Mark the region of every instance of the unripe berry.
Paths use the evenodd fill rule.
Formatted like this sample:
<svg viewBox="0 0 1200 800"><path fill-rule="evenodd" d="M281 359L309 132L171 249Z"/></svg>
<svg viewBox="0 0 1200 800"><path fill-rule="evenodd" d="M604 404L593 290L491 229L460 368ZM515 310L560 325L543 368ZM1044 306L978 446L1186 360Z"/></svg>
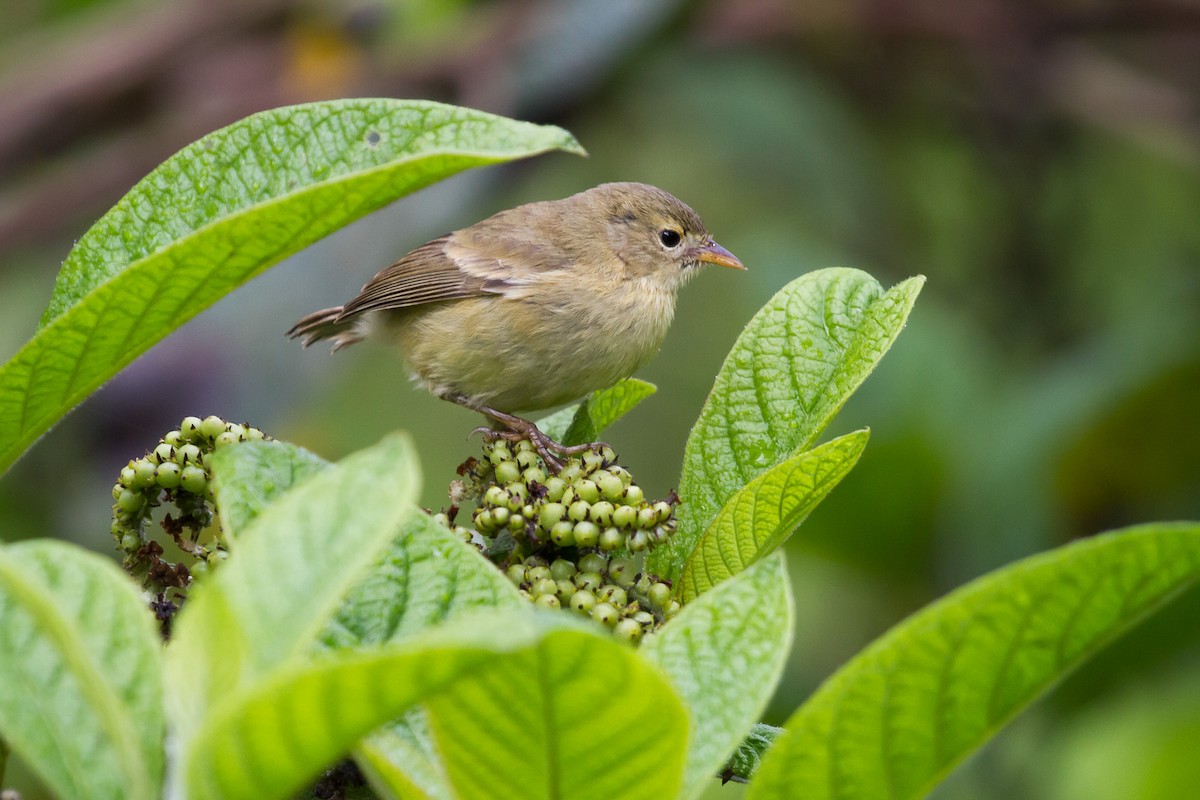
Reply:
<svg viewBox="0 0 1200 800"><path fill-rule="evenodd" d="M226 427L226 432L233 434L239 442L246 438L246 427L243 425L235 423L229 423Z"/></svg>
<svg viewBox="0 0 1200 800"><path fill-rule="evenodd" d="M569 561L560 558L551 563L549 567L551 574L554 579L559 581L573 577L577 571L576 565Z"/></svg>
<svg viewBox="0 0 1200 800"><path fill-rule="evenodd" d="M617 527L622 528L630 528L636 523L637 517L637 509L633 506L624 505L615 507L612 518L612 524Z"/></svg>
<svg viewBox="0 0 1200 800"><path fill-rule="evenodd" d="M599 528L595 523L585 520L575 523L573 534L574 543L578 546L583 547L594 547L602 535Z"/></svg>
<svg viewBox="0 0 1200 800"><path fill-rule="evenodd" d="M614 507L612 503L607 501L599 501L591 505L589 512L589 518L600 526L605 527L611 526L614 512Z"/></svg>
<svg viewBox="0 0 1200 800"><path fill-rule="evenodd" d="M121 550L128 553L132 553L138 549L142 543L141 538L137 533L129 532L123 535L120 540L120 546Z"/></svg>
<svg viewBox="0 0 1200 800"><path fill-rule="evenodd" d="M664 609L671 600L671 587L664 583L659 582L652 585L647 593L647 598L654 608Z"/></svg>
<svg viewBox="0 0 1200 800"><path fill-rule="evenodd" d="M588 519L591 506L586 502L581 499L570 504L567 511L567 515L573 521L578 522Z"/></svg>
<svg viewBox="0 0 1200 800"><path fill-rule="evenodd" d="M519 480L521 471L515 461L509 460L504 460L497 464L495 468L495 478L498 483L507 484L515 482Z"/></svg>
<svg viewBox="0 0 1200 800"><path fill-rule="evenodd" d="M511 459L512 455L507 443L501 440L494 442L488 455L489 462L494 466Z"/></svg>
<svg viewBox="0 0 1200 800"><path fill-rule="evenodd" d="M495 527L503 527L508 523L510 515L509 509L505 506L501 506L491 509L491 515Z"/></svg>
<svg viewBox="0 0 1200 800"><path fill-rule="evenodd" d="M527 439L520 439L515 442L514 449L516 453L534 451L534 445Z"/></svg>
<svg viewBox="0 0 1200 800"><path fill-rule="evenodd" d="M590 614L597 604L596 596L590 591L581 589L572 594L569 601L569 607L577 612L587 615Z"/></svg>
<svg viewBox="0 0 1200 800"><path fill-rule="evenodd" d="M607 468L607 472L620 480L624 486L628 486L632 480L632 476L630 472L621 466L613 464Z"/></svg>
<svg viewBox="0 0 1200 800"><path fill-rule="evenodd" d="M515 534L519 533L525 530L527 525L526 519L520 514L511 514L507 524L508 529Z"/></svg>
<svg viewBox="0 0 1200 800"><path fill-rule="evenodd" d="M579 478L582 472L578 459L570 459L557 474L561 479L568 484L575 482Z"/></svg>
<svg viewBox="0 0 1200 800"><path fill-rule="evenodd" d="M644 628L651 628L656 622L655 617L651 613L644 611L637 611L629 617Z"/></svg>
<svg viewBox="0 0 1200 800"><path fill-rule="evenodd" d="M511 564L505 572L509 578L514 584L519 585L525 582L527 578L527 570L524 564Z"/></svg>
<svg viewBox="0 0 1200 800"><path fill-rule="evenodd" d="M553 594L544 594L536 597L534 604L535 606L546 609L557 610L561 608L561 604L557 596Z"/></svg>
<svg viewBox="0 0 1200 800"><path fill-rule="evenodd" d="M536 483L540 484L544 482L547 478L545 470L539 466L534 466L528 468L523 471L521 477L522 481L528 484Z"/></svg>
<svg viewBox="0 0 1200 800"><path fill-rule="evenodd" d="M653 527L657 522L657 514L652 506L646 506L639 509L637 517L636 527L640 529L647 529Z"/></svg>
<svg viewBox="0 0 1200 800"><path fill-rule="evenodd" d="M546 479L543 483L546 489L546 500L552 502L557 502L561 500L567 484L561 477L553 476Z"/></svg>
<svg viewBox="0 0 1200 800"><path fill-rule="evenodd" d="M536 450L524 449L516 454L515 460L518 465L523 471L532 467L539 466L540 462Z"/></svg>
<svg viewBox="0 0 1200 800"><path fill-rule="evenodd" d="M677 601L672 600L667 606L664 611L664 615L666 619L670 619L677 615L682 609L682 605Z"/></svg>
<svg viewBox="0 0 1200 800"><path fill-rule="evenodd" d="M531 587L531 592L536 596L548 594L552 595L556 595L558 591L558 583L551 578L547 578L536 581Z"/></svg>
<svg viewBox="0 0 1200 800"><path fill-rule="evenodd" d="M505 502L511 510L524 504L528 497L528 489L522 481L518 480L507 484L504 488L506 493Z"/></svg>
<svg viewBox="0 0 1200 800"><path fill-rule="evenodd" d="M589 479L583 479L575 483L575 487L578 497L582 500L590 504L595 503L600 499L600 491L597 485Z"/></svg>
<svg viewBox="0 0 1200 800"><path fill-rule="evenodd" d="M673 508L671 504L661 500L654 503L652 507L657 517L657 522L661 523L666 521L673 514Z"/></svg>
<svg viewBox="0 0 1200 800"><path fill-rule="evenodd" d="M624 558L613 558L609 565L609 577L612 582L619 586L626 587L632 586L638 571L638 567L635 561Z"/></svg>
<svg viewBox="0 0 1200 800"><path fill-rule="evenodd" d="M587 451L581 455L581 459L585 472L591 472L602 467L605 460L602 454L595 451Z"/></svg>
<svg viewBox="0 0 1200 800"><path fill-rule="evenodd" d="M650 541L649 534L644 530L636 530L627 539L626 545L630 551L635 553L643 551L649 547Z"/></svg>
<svg viewBox="0 0 1200 800"><path fill-rule="evenodd" d="M595 605L591 612L592 619L610 627L616 624L620 616L618 611L612 604L601 602Z"/></svg>
<svg viewBox="0 0 1200 800"><path fill-rule="evenodd" d="M202 435L209 439L214 439L226 430L224 421L218 417L213 415L205 418L200 424L199 429Z"/></svg>
<svg viewBox="0 0 1200 800"><path fill-rule="evenodd" d="M603 578L598 572L580 572L575 575L573 583L581 590L586 590L594 592L600 588L603 584Z"/></svg>
<svg viewBox="0 0 1200 800"><path fill-rule="evenodd" d="M191 416L187 416L181 421L179 429L180 433L183 438L188 441L194 441L200 434L200 430L202 423L199 417Z"/></svg>
<svg viewBox="0 0 1200 800"><path fill-rule="evenodd" d="M227 431L217 435L213 441L214 449L221 449L227 446L241 442L240 437L233 433Z"/></svg>
<svg viewBox="0 0 1200 800"><path fill-rule="evenodd" d="M245 438L250 441L264 440L265 435L261 430L254 427L250 427L246 429Z"/></svg>
<svg viewBox="0 0 1200 800"><path fill-rule="evenodd" d="M544 566L536 566L527 570L527 581L534 584L543 580L553 580L552 575L548 567Z"/></svg>
<svg viewBox="0 0 1200 800"><path fill-rule="evenodd" d="M603 602L607 602L618 608L622 608L629 603L625 590L620 587L613 584L605 584L596 594L598 599Z"/></svg>
<svg viewBox="0 0 1200 800"><path fill-rule="evenodd" d="M145 502L144 497L139 493L125 488L116 499L116 504L120 510L129 513L135 512L142 508Z"/></svg>
<svg viewBox="0 0 1200 800"><path fill-rule="evenodd" d="M613 501L620 500L624 491L625 487L620 478L607 471L602 471L594 474L592 478L598 487L602 495L606 500Z"/></svg>
<svg viewBox="0 0 1200 800"><path fill-rule="evenodd" d="M603 556L597 553L589 553L580 558L578 567L580 572L589 572L602 573L608 568L608 560Z"/></svg>
<svg viewBox="0 0 1200 800"><path fill-rule="evenodd" d="M119 483L125 486L132 487L135 480L135 472L133 466L133 462L132 462L120 471Z"/></svg>
<svg viewBox="0 0 1200 800"><path fill-rule="evenodd" d="M575 525L568 520L564 520L555 524L550 530L550 537L553 542L560 547L566 547L574 545L578 542L575 532Z"/></svg>
<svg viewBox="0 0 1200 800"><path fill-rule="evenodd" d="M621 531L614 527L608 527L599 535L598 545L600 549L609 552L620 549L625 543L626 537Z"/></svg>
<svg viewBox="0 0 1200 800"><path fill-rule="evenodd" d="M560 503L552 502L548 502L542 506L539 516L539 523L543 529L549 529L558 522L562 521L567 512L567 508Z"/></svg>
<svg viewBox="0 0 1200 800"><path fill-rule="evenodd" d="M642 489L635 484L631 484L625 488L623 495L623 499L626 504L633 506L639 506L644 499L644 493Z"/></svg>
<svg viewBox="0 0 1200 800"><path fill-rule="evenodd" d="M632 619L622 619L614 625L613 632L617 638L630 642L636 642L641 638L643 631L642 626Z"/></svg>
<svg viewBox="0 0 1200 800"><path fill-rule="evenodd" d="M131 484L133 488L142 489L149 487L155 481L155 465L145 458L136 460L133 464L133 468L134 476Z"/></svg>
<svg viewBox="0 0 1200 800"><path fill-rule="evenodd" d="M194 494L199 494L204 491L207 485L207 476L204 470L200 467L193 464L189 464L182 469L180 480L180 487L185 490Z"/></svg>
<svg viewBox="0 0 1200 800"><path fill-rule="evenodd" d="M183 442L183 438L179 430L173 430L164 435L161 439L166 443L172 445L170 446L179 447Z"/></svg>
<svg viewBox="0 0 1200 800"><path fill-rule="evenodd" d="M483 504L494 507L504 505L507 500L507 494L504 489L496 485L491 485L486 490L483 497Z"/></svg>
<svg viewBox="0 0 1200 800"><path fill-rule="evenodd" d="M194 463L198 462L201 454L199 449L196 445L188 443L180 446L176 449L175 458L176 463L181 465Z"/></svg>
<svg viewBox="0 0 1200 800"><path fill-rule="evenodd" d="M557 583L557 589L556 594L560 601L565 603L576 592L576 588L571 580L559 580Z"/></svg>
<svg viewBox="0 0 1200 800"><path fill-rule="evenodd" d="M168 489L172 489L178 487L180 483L181 473L180 466L171 461L167 461L158 465L156 469L156 481L161 488Z"/></svg>
<svg viewBox="0 0 1200 800"><path fill-rule="evenodd" d="M175 448L164 442L155 447L153 454L158 463L164 463L174 461Z"/></svg>

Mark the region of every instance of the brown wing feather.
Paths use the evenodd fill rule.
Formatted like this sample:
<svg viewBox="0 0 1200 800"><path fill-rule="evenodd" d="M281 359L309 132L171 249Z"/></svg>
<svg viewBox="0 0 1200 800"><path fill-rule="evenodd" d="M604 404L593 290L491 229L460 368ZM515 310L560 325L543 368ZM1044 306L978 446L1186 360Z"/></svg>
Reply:
<svg viewBox="0 0 1200 800"><path fill-rule="evenodd" d="M471 297L482 293L482 280L463 271L445 252L448 235L431 241L415 249L368 281L358 295L346 304L341 314L340 320L371 310L405 308L433 302Z"/></svg>

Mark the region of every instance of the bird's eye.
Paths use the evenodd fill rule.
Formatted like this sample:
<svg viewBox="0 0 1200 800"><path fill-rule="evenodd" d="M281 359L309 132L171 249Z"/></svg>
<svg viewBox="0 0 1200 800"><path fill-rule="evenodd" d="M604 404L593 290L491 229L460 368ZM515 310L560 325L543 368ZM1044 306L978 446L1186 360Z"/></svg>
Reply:
<svg viewBox="0 0 1200 800"><path fill-rule="evenodd" d="M680 232L668 228L660 231L659 236L660 240L665 247L672 248L677 247L680 243L682 239Z"/></svg>

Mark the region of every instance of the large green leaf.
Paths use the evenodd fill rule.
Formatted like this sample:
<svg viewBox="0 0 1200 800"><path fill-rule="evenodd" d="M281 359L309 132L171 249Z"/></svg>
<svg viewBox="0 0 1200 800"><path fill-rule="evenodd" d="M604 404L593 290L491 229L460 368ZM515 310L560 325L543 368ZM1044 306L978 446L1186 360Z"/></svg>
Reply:
<svg viewBox="0 0 1200 800"><path fill-rule="evenodd" d="M1027 559L977 579L899 624L837 672L792 716L755 775L748 798L915 798L925 796L953 767L977 749L1013 717L1093 653L1200 578L1200 525L1179 523L1142 526L1100 536Z"/></svg>
<svg viewBox="0 0 1200 800"><path fill-rule="evenodd" d="M288 443L275 441L250 441L222 448L212 455L213 490L224 535L231 543L271 501L304 480L329 466L329 462L304 449Z"/></svg>
<svg viewBox="0 0 1200 800"><path fill-rule="evenodd" d="M655 384L629 377L608 388L595 391L581 402L558 411L538 421L538 428L561 443L569 446L593 442L609 426L657 391Z"/></svg>
<svg viewBox="0 0 1200 800"><path fill-rule="evenodd" d="M437 751L458 797L524 800L608 800L612 798L673 798L680 792L689 724L684 706L663 675L637 652L590 622L545 634L537 646L478 668L426 704ZM575 620L561 611L539 614L564 624Z"/></svg>
<svg viewBox="0 0 1200 800"><path fill-rule="evenodd" d="M684 607L682 612L642 645L643 654L664 670L690 710L692 722L683 797L693 797L710 784L766 707L782 672L792 639L792 599L784 560L782 554L764 560Z"/></svg>
<svg viewBox="0 0 1200 800"><path fill-rule="evenodd" d="M109 560L62 542L33 541L0 547L0 735L60 798L151 800L160 796L163 772L161 646L151 616L131 581Z"/></svg>
<svg viewBox="0 0 1200 800"><path fill-rule="evenodd" d="M782 545L795 529L855 465L867 442L869 432L862 430L836 439L786 460L761 474L733 496L699 539L684 567L677 590L683 602L689 601L769 554Z"/></svg>
<svg viewBox="0 0 1200 800"><path fill-rule="evenodd" d="M575 139L561 129L518 122L471 110L422 101L359 99L315 103L261 112L211 134L178 152L143 179L81 238L66 260L38 332L0 371L0 470L6 469L26 448L76 404L158 340L233 289L275 263L367 213L458 171L559 149L582 153Z"/></svg>
<svg viewBox="0 0 1200 800"><path fill-rule="evenodd" d="M462 679L513 663L522 664L573 621L564 614L556 618L538 618L530 611L508 611L454 622L383 647L325 652L312 658L297 658L263 676L263 680L245 685L214 699L195 734L185 743L171 784L174 794L194 800L260 800L288 797L375 728ZM572 635L617 644L601 634L572 631Z"/></svg>
<svg viewBox="0 0 1200 800"><path fill-rule="evenodd" d="M885 292L874 278L858 270L837 268L815 271L794 280L774 296L748 324L725 361L686 445L679 492L684 501L679 518L679 533L650 556L649 567L658 574L676 578L696 541L733 494L767 469L811 446L840 408L874 368L900 332L925 279L914 277Z"/></svg>
<svg viewBox="0 0 1200 800"><path fill-rule="evenodd" d="M263 509L243 532L229 560L195 587L175 626L175 637L167 653L168 709L174 728L184 742L217 697L250 685L287 662L308 655L352 588L396 536L406 518L419 513L414 504L420 481L415 456L407 436L393 435L311 477Z"/></svg>

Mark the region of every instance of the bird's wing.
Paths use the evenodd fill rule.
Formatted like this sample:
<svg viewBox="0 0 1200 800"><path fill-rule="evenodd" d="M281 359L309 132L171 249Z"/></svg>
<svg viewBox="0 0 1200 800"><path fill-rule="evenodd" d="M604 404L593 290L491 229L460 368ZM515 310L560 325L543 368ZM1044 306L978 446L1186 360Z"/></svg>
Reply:
<svg viewBox="0 0 1200 800"><path fill-rule="evenodd" d="M431 241L415 249L371 279L357 296L345 305L341 319L368 311L406 308L424 304L491 294L516 295L540 274L567 266L570 260L544 241L537 241L525 226L499 225L485 227L480 224Z"/></svg>

